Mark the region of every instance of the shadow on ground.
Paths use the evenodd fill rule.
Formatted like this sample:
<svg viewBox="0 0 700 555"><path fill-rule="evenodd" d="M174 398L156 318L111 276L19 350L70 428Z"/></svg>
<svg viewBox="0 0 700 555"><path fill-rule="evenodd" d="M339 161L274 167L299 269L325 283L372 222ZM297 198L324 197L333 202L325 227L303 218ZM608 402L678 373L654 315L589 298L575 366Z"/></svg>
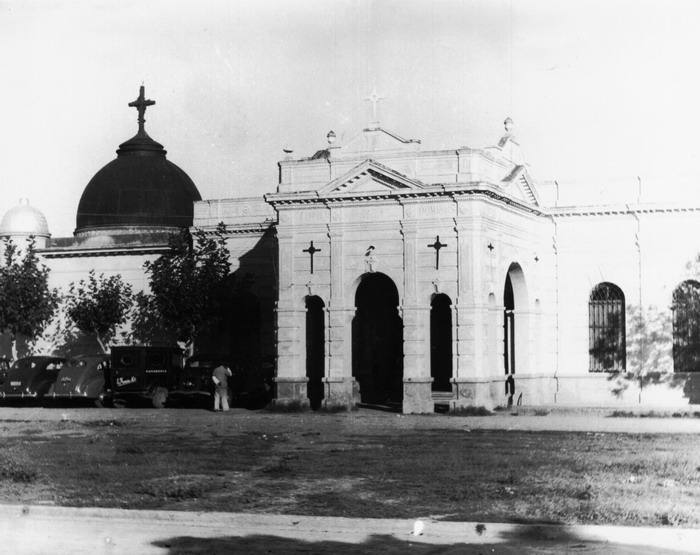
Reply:
<svg viewBox="0 0 700 555"><path fill-rule="evenodd" d="M328 555L371 554L378 553L392 555L410 554L415 555L557 555L565 553L591 555L682 555L679 551L640 546L627 546L578 540L574 535L558 534L556 539L551 540L543 539L541 529L534 527L514 533L499 543L438 545L401 540L389 535L373 535L363 542L358 544L333 541L309 541L269 535L254 535L241 537L199 538L185 536L154 542L155 546L168 549L168 555L197 554L230 554L239 555L276 554L295 555L299 554Z"/></svg>

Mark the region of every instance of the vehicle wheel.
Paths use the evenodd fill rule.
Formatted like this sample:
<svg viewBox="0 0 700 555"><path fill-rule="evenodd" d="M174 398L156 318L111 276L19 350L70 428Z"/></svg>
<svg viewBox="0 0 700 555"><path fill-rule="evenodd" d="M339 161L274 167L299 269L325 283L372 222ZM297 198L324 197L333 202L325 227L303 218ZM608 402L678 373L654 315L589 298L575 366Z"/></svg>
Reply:
<svg viewBox="0 0 700 555"><path fill-rule="evenodd" d="M163 408L167 400L168 394L168 390L163 387L157 387L154 392L151 398L152 400L153 407L159 409Z"/></svg>
<svg viewBox="0 0 700 555"><path fill-rule="evenodd" d="M99 395L99 397L94 400L94 403L97 408L110 408L114 407L113 397L107 393L103 390Z"/></svg>

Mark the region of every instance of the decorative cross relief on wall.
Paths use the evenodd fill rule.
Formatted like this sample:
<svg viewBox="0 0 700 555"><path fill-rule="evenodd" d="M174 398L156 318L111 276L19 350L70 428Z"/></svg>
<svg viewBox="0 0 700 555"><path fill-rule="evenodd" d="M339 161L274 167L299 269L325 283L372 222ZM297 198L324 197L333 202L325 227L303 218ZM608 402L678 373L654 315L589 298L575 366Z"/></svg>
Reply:
<svg viewBox="0 0 700 555"><path fill-rule="evenodd" d="M428 244L427 246L435 249L436 256L435 269L438 270L439 268L439 255L440 249L447 246L447 244L444 244L440 242L439 235L436 236L436 241L432 244Z"/></svg>
<svg viewBox="0 0 700 555"><path fill-rule="evenodd" d="M489 242L487 247L489 251L489 259L487 271L487 277L488 281L492 286L495 285L495 258L494 251L495 247L494 247L492 242Z"/></svg>
<svg viewBox="0 0 700 555"><path fill-rule="evenodd" d="M305 249L301 252L304 252L309 253L310 257L310 273L313 274L314 272L314 254L321 251L321 249L318 249L314 247L313 241L310 241L310 245L308 249Z"/></svg>

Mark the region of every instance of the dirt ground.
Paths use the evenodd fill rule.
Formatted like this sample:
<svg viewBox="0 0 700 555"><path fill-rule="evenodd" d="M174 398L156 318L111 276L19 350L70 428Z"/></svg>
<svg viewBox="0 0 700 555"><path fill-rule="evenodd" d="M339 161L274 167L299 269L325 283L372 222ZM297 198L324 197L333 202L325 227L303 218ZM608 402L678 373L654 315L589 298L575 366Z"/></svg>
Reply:
<svg viewBox="0 0 700 555"><path fill-rule="evenodd" d="M377 518L431 518L451 521L692 527L700 525L700 511L695 501L700 493L700 418L602 418L592 414L532 416L503 414L480 417L458 417L442 415L411 416L363 409L349 413L299 413L279 414L238 409L223 414L196 409L125 409L2 407L0 411L0 501L4 503L181 511L213 511Z"/></svg>

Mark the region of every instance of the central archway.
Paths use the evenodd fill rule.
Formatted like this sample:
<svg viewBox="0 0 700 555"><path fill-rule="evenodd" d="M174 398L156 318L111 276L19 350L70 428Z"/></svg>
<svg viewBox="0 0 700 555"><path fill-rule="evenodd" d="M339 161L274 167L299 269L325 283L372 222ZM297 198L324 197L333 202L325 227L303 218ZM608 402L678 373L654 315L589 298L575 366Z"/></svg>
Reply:
<svg viewBox="0 0 700 555"><path fill-rule="evenodd" d="M359 385L361 402L369 404L389 404L402 403L403 397L403 324L398 312L399 297L396 285L389 277L381 273L370 273L363 276L355 295L356 314L352 326L352 363L353 375Z"/></svg>

